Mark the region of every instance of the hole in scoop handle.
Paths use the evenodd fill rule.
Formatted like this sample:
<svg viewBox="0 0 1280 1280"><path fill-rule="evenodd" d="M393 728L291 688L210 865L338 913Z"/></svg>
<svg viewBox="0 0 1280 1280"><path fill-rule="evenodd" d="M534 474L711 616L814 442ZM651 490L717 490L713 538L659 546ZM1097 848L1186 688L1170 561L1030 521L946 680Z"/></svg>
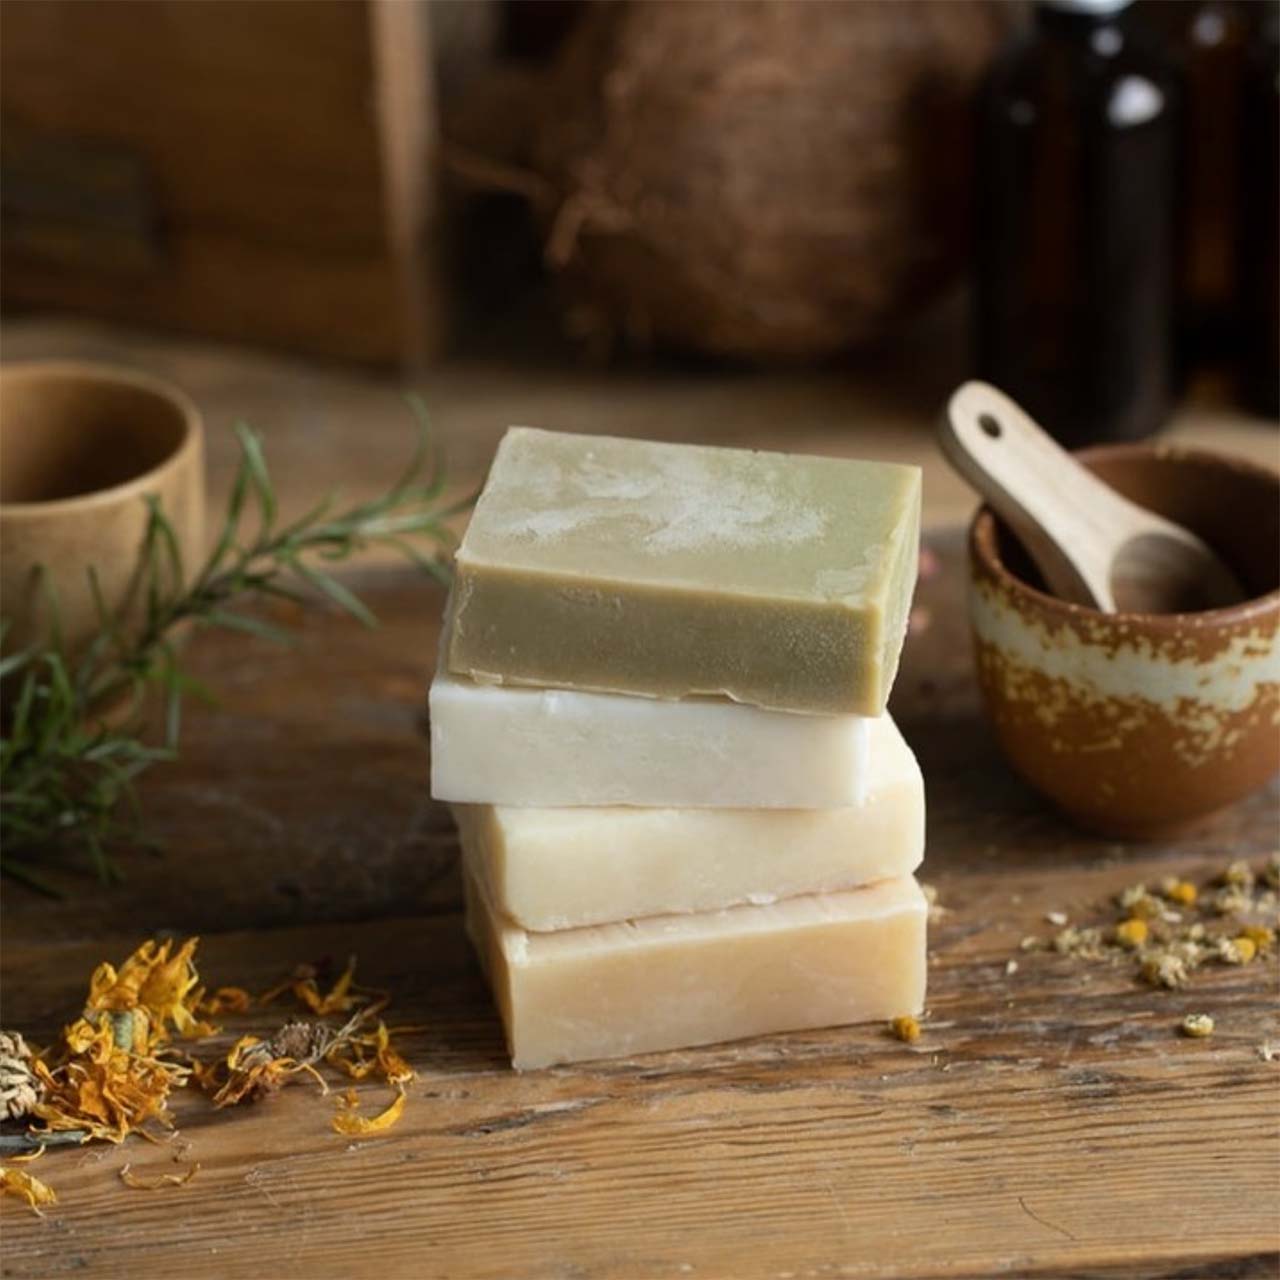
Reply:
<svg viewBox="0 0 1280 1280"><path fill-rule="evenodd" d="M1059 597L1106 611L1116 610L1110 584L1111 566L1117 539L1130 526L1129 506L1053 441L1017 403L989 384L973 381L964 384L951 396L939 433L942 450L952 465L1015 532L1043 576L1050 591Z"/></svg>

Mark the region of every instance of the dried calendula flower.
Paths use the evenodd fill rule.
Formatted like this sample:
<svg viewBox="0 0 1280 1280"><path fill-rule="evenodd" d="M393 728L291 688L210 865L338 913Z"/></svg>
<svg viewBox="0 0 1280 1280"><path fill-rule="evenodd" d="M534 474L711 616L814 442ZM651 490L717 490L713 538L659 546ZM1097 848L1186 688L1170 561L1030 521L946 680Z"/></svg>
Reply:
<svg viewBox="0 0 1280 1280"><path fill-rule="evenodd" d="M259 997L259 1003L268 1004L285 991L291 991L295 997L309 1012L322 1017L338 1013L346 1013L361 1005L377 1008L386 1004L390 998L388 992L360 988L355 982L356 956L351 956L347 965L328 991L322 994L318 984L320 974L315 965L299 965L289 978Z"/></svg>
<svg viewBox="0 0 1280 1280"><path fill-rule="evenodd" d="M407 1063L391 1045L389 1030L380 1020L375 1031L362 1034L352 1034L330 1048L326 1054L326 1061L344 1071L353 1079L363 1079L374 1073L392 1084L406 1083L414 1077L414 1073Z"/></svg>
<svg viewBox="0 0 1280 1280"><path fill-rule="evenodd" d="M1212 1035L1215 1027L1214 1019L1209 1014L1188 1014L1179 1025L1183 1035L1193 1038L1206 1038Z"/></svg>
<svg viewBox="0 0 1280 1280"><path fill-rule="evenodd" d="M1138 918L1130 918L1116 926L1115 935L1117 942L1122 946L1128 949L1136 949L1140 947L1147 941L1149 930L1145 920Z"/></svg>
<svg viewBox="0 0 1280 1280"><path fill-rule="evenodd" d="M909 1014L893 1018L888 1026L892 1035L902 1042L910 1044L918 1041L921 1035L921 1029L918 1019Z"/></svg>
<svg viewBox="0 0 1280 1280"><path fill-rule="evenodd" d="M214 1106L219 1108L258 1098L280 1088L292 1077L301 1073L312 1076L327 1093L327 1087L315 1068L342 1033L325 1026L301 1021L293 1021L285 1024L272 1036L265 1040L251 1035L242 1036L231 1048L223 1061L200 1073L200 1084L211 1093Z"/></svg>
<svg viewBox="0 0 1280 1280"><path fill-rule="evenodd" d="M53 1189L39 1179L24 1170L0 1167L0 1195L8 1195L22 1200L39 1216L41 1212L41 1206L56 1203L57 1197Z"/></svg>
<svg viewBox="0 0 1280 1280"><path fill-rule="evenodd" d="M117 1030L117 1039L128 1037L135 1052L144 1052L166 1040L170 1024L180 1035L196 1037L211 1034L214 1028L198 1020L194 1011L199 995L197 989L199 978L193 961L199 938L189 938L174 953L171 939L160 943L148 940L126 960L118 971L106 962L93 973L84 1017L94 1023L104 1016L131 1014L127 1031ZM116 1018L118 1028L124 1023Z"/></svg>
<svg viewBox="0 0 1280 1280"><path fill-rule="evenodd" d="M82 1130L92 1137L120 1143L132 1131L150 1119L168 1124L167 1099L172 1089L185 1083L190 1074L190 1068L117 1046L110 1021L95 1027L82 1018L64 1032L67 1057L52 1067L37 1058L33 1066L44 1095L30 1112L50 1131Z"/></svg>

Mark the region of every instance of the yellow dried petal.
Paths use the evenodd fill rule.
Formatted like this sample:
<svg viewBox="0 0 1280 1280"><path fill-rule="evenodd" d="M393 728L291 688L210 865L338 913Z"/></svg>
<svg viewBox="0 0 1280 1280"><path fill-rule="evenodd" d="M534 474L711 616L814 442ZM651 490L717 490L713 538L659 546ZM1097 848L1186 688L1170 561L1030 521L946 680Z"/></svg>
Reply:
<svg viewBox="0 0 1280 1280"><path fill-rule="evenodd" d="M253 997L248 991L238 987L219 987L209 998L202 998L197 1007L199 1011L214 1016L220 1016L229 1013L244 1013L253 1005Z"/></svg>
<svg viewBox="0 0 1280 1280"><path fill-rule="evenodd" d="M1138 918L1131 918L1116 926L1115 932L1116 940L1120 945L1129 949L1135 949L1143 945L1148 938L1149 928L1145 920Z"/></svg>
<svg viewBox="0 0 1280 1280"><path fill-rule="evenodd" d="M367 1117L356 1114L349 1095L342 1101L346 1110L341 1111L332 1118L332 1126L336 1132L351 1136L364 1136L385 1131L391 1128L400 1118L405 1106L406 1096L403 1091L398 1091L397 1096L385 1110L373 1117Z"/></svg>
<svg viewBox="0 0 1280 1280"><path fill-rule="evenodd" d="M921 1029L918 1020L909 1014L892 1019L889 1025L890 1032L898 1039L906 1043L914 1043L920 1039Z"/></svg>
<svg viewBox="0 0 1280 1280"><path fill-rule="evenodd" d="M43 1205L55 1204L57 1200L56 1193L45 1183L24 1170L0 1167L0 1195L8 1195L22 1200L39 1216Z"/></svg>
<svg viewBox="0 0 1280 1280"><path fill-rule="evenodd" d="M146 1179L131 1172L131 1163L126 1163L118 1172L119 1179L132 1189L147 1190L156 1190L166 1185L181 1186L190 1181L201 1168L199 1162L195 1162L182 1173L163 1172Z"/></svg>

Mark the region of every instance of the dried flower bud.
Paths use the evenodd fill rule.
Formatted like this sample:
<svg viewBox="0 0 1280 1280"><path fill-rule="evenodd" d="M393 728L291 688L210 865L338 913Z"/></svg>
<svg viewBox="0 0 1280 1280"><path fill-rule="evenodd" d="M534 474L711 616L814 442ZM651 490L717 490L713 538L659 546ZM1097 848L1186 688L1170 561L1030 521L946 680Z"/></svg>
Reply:
<svg viewBox="0 0 1280 1280"><path fill-rule="evenodd" d="M1188 1014L1181 1023L1181 1030L1183 1035L1193 1038L1206 1038L1212 1035L1215 1027L1214 1019L1206 1014Z"/></svg>
<svg viewBox="0 0 1280 1280"><path fill-rule="evenodd" d="M921 1029L918 1021L914 1016L907 1015L894 1018L890 1023L890 1032L899 1040L909 1044L914 1043L920 1039Z"/></svg>
<svg viewBox="0 0 1280 1280"><path fill-rule="evenodd" d="M1132 918L1123 922L1116 927L1115 934L1117 942L1122 946L1128 949L1135 949L1141 946L1147 941L1148 933L1148 927L1145 920L1137 918Z"/></svg>

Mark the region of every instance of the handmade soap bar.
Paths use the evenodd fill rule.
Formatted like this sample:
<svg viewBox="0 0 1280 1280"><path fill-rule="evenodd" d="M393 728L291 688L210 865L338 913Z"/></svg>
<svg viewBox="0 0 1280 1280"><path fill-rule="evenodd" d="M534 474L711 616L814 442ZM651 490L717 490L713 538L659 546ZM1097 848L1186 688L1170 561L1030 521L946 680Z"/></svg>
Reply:
<svg viewBox="0 0 1280 1280"><path fill-rule="evenodd" d="M924 788L918 764L888 714L871 723L866 799L857 807L809 810L610 808L525 808L485 805L454 805L467 864L499 912L527 930L548 931L670 913L714 910L741 903L766 903L785 897L842 889L911 874L920 863L924 844Z"/></svg>
<svg viewBox="0 0 1280 1280"><path fill-rule="evenodd" d="M920 507L920 472L917 467L563 434L513 427L501 444L457 557L455 624L447 657L451 671L480 680L667 697L709 694L781 710L879 715L896 671L916 570Z"/></svg>
<svg viewBox="0 0 1280 1280"><path fill-rule="evenodd" d="M829 716L799 715L744 706L721 699L653 700L618 695L478 684L439 670L429 692L433 794L437 800L528 806L596 806L731 807L804 808L857 805L865 795L870 719L852 715Z"/></svg>
<svg viewBox="0 0 1280 1280"><path fill-rule="evenodd" d="M910 876L854 890L692 915L663 916L551 933L527 933L495 913L474 878L467 876L467 922L501 1012L514 1067L527 1068L712 1043L768 1033L891 1018L920 1011L925 990L927 906L919 886Z"/></svg>

